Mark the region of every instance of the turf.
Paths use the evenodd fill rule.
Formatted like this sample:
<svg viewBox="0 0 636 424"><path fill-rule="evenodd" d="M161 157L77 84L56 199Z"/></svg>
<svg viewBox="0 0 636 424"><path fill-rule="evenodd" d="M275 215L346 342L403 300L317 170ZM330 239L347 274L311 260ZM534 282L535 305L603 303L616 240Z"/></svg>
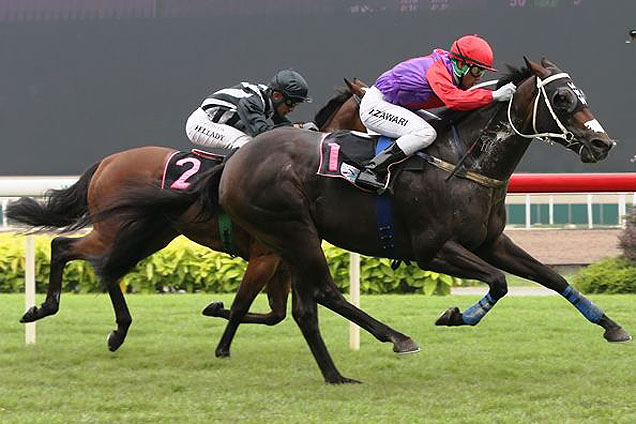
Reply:
<svg viewBox="0 0 636 424"><path fill-rule="evenodd" d="M405 358L394 357L389 344L381 344L363 331L360 352L348 349L348 322L320 308L322 334L342 375L362 380L364 384L327 386L291 316L276 327L245 325L240 328L229 360L216 359L212 353L226 321L200 316L200 310L211 300L231 301L229 295L135 295L127 297L134 321L126 342L116 354L107 351L105 339L115 322L107 295L64 295L59 315L37 322L37 344L25 347L23 327L17 322L23 310L23 296L0 294L0 423L88 423L303 422L438 422L442 423L599 422L636 422L636 388L635 344L612 345L604 341L601 328L589 323L561 297L505 297L478 327L470 328L439 328L432 325L439 312L455 304L463 309L476 301L477 297L364 296L363 309L420 342L422 353ZM632 312L636 296L595 296L591 298L629 331L636 332L636 319ZM259 297L255 309L266 310L266 300Z"/></svg>

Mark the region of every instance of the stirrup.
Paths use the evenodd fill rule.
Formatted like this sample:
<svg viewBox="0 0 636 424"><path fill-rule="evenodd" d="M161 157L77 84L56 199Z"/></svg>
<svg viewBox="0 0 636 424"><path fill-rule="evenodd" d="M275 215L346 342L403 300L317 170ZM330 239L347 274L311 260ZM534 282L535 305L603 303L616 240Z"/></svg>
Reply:
<svg viewBox="0 0 636 424"><path fill-rule="evenodd" d="M357 177L355 182L363 188L368 189L375 191L379 194L382 194L386 190L388 183L388 178L386 181L382 181L375 172L368 169L363 169Z"/></svg>

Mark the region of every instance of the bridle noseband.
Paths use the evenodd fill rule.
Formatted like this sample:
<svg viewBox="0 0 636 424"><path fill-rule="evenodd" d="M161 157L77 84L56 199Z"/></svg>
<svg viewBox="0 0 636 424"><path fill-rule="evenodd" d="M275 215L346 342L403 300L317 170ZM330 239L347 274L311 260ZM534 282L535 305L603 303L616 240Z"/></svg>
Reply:
<svg viewBox="0 0 636 424"><path fill-rule="evenodd" d="M555 80L566 78L572 80L568 73L558 73L543 80L538 76L536 76L536 84L538 92L535 98L533 108L532 123L535 134L523 134L516 128L513 122L511 112L512 104L514 96L510 99L508 106L508 120L511 127L517 135L526 138L536 138L546 142L550 142L550 138L563 138L570 146L574 140L574 134L567 129L562 123L554 111L544 87ZM538 106L540 97L544 97L543 98L547 108L555 122L563 133L557 133L547 132L539 133L536 124Z"/></svg>

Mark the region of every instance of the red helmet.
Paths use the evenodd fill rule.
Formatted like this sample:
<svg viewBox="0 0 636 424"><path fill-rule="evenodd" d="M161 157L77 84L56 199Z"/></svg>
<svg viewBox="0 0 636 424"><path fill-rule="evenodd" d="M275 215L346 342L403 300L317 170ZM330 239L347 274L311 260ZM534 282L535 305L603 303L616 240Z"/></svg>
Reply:
<svg viewBox="0 0 636 424"><path fill-rule="evenodd" d="M451 49L451 57L486 69L494 72L498 71L493 67L494 61L494 56L491 48L487 41L476 35L466 35L453 42Z"/></svg>

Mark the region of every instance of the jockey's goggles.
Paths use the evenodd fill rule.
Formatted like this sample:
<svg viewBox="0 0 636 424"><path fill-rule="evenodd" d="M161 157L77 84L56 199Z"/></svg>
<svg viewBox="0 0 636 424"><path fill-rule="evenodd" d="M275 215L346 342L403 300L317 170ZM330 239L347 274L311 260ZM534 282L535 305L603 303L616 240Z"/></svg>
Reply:
<svg viewBox="0 0 636 424"><path fill-rule="evenodd" d="M484 75L485 71L487 70L483 68L475 65L472 65L469 71L472 76L476 78L480 78Z"/></svg>
<svg viewBox="0 0 636 424"><path fill-rule="evenodd" d="M486 69L477 65L471 64L461 61L456 60L452 60L452 64L455 71L458 76L463 76L469 73L474 77L478 79L482 77L485 73Z"/></svg>
<svg viewBox="0 0 636 424"><path fill-rule="evenodd" d="M287 97L284 97L284 104L289 108L294 108L298 103Z"/></svg>

